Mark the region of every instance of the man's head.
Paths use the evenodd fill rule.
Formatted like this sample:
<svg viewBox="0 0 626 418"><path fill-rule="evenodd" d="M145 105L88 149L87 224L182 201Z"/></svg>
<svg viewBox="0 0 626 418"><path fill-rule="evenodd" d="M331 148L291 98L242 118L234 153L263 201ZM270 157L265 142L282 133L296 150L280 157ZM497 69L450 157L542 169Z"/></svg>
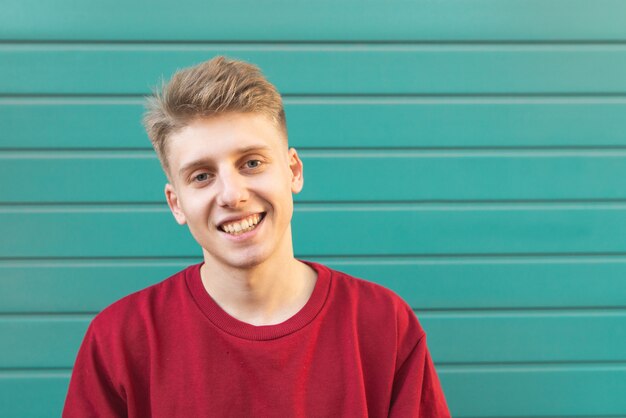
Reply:
<svg viewBox="0 0 626 418"><path fill-rule="evenodd" d="M191 67L176 72L168 83L163 83L161 89L148 99L144 122L145 128L167 176L171 179L170 167L168 155L168 141L171 135L179 131L197 119L232 113L256 113L266 115L287 138L286 118L281 97L276 88L264 77L259 68L246 62L233 60L220 56Z"/></svg>
<svg viewBox="0 0 626 418"><path fill-rule="evenodd" d="M293 253L290 224L293 212L293 193L299 193L303 185L303 165L295 149L286 146L285 117L280 96L274 87L262 77L258 68L246 63L228 60L219 57L192 68L178 72L151 101L145 120L147 129L169 179L165 187L167 202L177 222L188 226L191 233L202 248L207 265L241 269L249 269L267 262L283 263L293 259Z"/></svg>

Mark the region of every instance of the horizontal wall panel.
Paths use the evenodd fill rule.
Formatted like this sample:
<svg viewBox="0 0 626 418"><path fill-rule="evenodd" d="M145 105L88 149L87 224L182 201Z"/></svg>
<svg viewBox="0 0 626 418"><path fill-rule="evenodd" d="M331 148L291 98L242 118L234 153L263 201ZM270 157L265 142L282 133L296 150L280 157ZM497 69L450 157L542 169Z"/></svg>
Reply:
<svg viewBox="0 0 626 418"><path fill-rule="evenodd" d="M72 367L74 360L92 317L83 315L75 317L45 317L28 315L16 319L12 317L0 316L0 334L2 338L0 342L0 352L4 356L8 356L4 360L0 360L0 368L49 368Z"/></svg>
<svg viewBox="0 0 626 418"><path fill-rule="evenodd" d="M397 292L415 309L520 308L623 307L626 300L626 287L623 282L626 275L626 262L620 257L538 257L442 258L407 259L329 260L320 260L332 267L381 284Z"/></svg>
<svg viewBox="0 0 626 418"><path fill-rule="evenodd" d="M587 361L614 362L626 362L626 310L604 311L583 311L528 312L418 313L418 317L427 333L434 361L443 363L556 362L583 362ZM90 316L49 316L30 315L22 317L0 316L0 335L4 336L0 343L0 368L71 367L90 320Z"/></svg>
<svg viewBox="0 0 626 418"><path fill-rule="evenodd" d="M176 69L200 62L219 54L247 60L258 65L283 94L332 95L495 94L604 94L613 95L626 93L626 45L418 45L241 45L209 46L196 44L182 45L164 44L160 45L44 44L36 45L0 44L0 92L9 95L129 95L148 94L162 76L169 77Z"/></svg>
<svg viewBox="0 0 626 418"><path fill-rule="evenodd" d="M550 312L529 312L501 313L497 312L449 313L417 313L420 321L428 334L429 347L432 347L434 361L447 363L502 362L564 362L595 361L626 361L626 310L604 311L571 311L561 312L554 310Z"/></svg>
<svg viewBox="0 0 626 418"><path fill-rule="evenodd" d="M303 151L301 155L305 168L305 187L301 194L296 196L297 201L424 201L475 200L553 200L626 199L626 150L600 151L517 151ZM151 151L129 152L0 152L0 189L4 191L0 199L0 203L77 202L101 203L114 202L165 202L163 188L166 181L156 157ZM46 173L43 182L40 173Z"/></svg>
<svg viewBox="0 0 626 418"><path fill-rule="evenodd" d="M465 99L461 98L387 99L348 99L343 103L327 99L325 104L308 103L287 100L286 109L290 139L293 146L321 148L348 147L362 148L373 147L383 148L405 147L543 147L576 146L594 147L626 145L626 120L623 116L626 112L626 101L608 98L586 99L564 98L560 99L536 98L503 99L474 97Z"/></svg>
<svg viewBox="0 0 626 418"><path fill-rule="evenodd" d="M31 0L25 1L7 0L0 18L0 39L49 40L214 40L218 41L241 40L257 41L266 40L289 41L297 40L316 41L354 40L401 41L461 40L625 40L626 34L621 18L626 12L626 6L618 0L553 0L549 2L534 0L507 2L492 0L435 2L426 0L410 2L395 2L392 8L382 2L324 1L313 4L308 2L272 1L271 6L250 0L224 3L211 1L186 0L173 6L165 0L125 2L114 0L103 3L87 4L65 0L52 3Z"/></svg>
<svg viewBox="0 0 626 418"><path fill-rule="evenodd" d="M69 382L69 373L62 371L48 371L14 372L0 372L0 405L2 405L2 416L7 418L11 417L30 418L57 418L61 416Z"/></svg>
<svg viewBox="0 0 626 418"><path fill-rule="evenodd" d="M197 259L165 264L158 260L132 264L122 261L114 264L93 262L88 265L68 263L53 264L32 261L0 263L0 288L5 289L0 295L0 313L15 312L97 312L121 297L161 281L187 266L201 261L201 256Z"/></svg>
<svg viewBox="0 0 626 418"><path fill-rule="evenodd" d="M380 284L395 291L415 309L534 308L613 307L626 306L626 287L623 282L626 275L626 260L620 257L502 257L469 259L457 258L354 260L320 260L331 267ZM105 262L89 261L30 261L0 263L0 309L0 313L31 312L97 312L123 296L158 282L191 264L201 261L197 260L163 261L126 261L122 260Z"/></svg>
<svg viewBox="0 0 626 418"><path fill-rule="evenodd" d="M552 147L565 146L588 147L626 146L626 100L613 98L412 98L360 98L346 99L334 97L316 99L286 97L285 104L291 145L300 148L328 148L497 147ZM3 128L3 134L0 138L0 148L25 149L39 148L48 149L78 148L83 149L150 149L150 143L141 125L143 107L139 98L119 99L0 99L0 124Z"/></svg>
<svg viewBox="0 0 626 418"><path fill-rule="evenodd" d="M431 204L374 205L301 205L296 208L293 224L295 252L302 256L347 255L492 254L590 253L601 254L626 252L626 207L621 204L459 204L441 205ZM5 207L0 213L0 229L8 239L0 240L0 252L5 258L28 257L159 257L200 256L200 250L186 228L178 226L167 208L132 206L46 208L26 207Z"/></svg>
<svg viewBox="0 0 626 418"><path fill-rule="evenodd" d="M114 153L92 152L87 154L63 152L59 153L36 153L30 158L23 154L17 155L12 152L0 153L0 179L0 188L10 193L18 192L17 196L1 203L76 202L165 202L164 186L167 181L156 156L151 150L132 153ZM40 181L41 177L34 173L45 173L45 181Z"/></svg>
<svg viewBox="0 0 626 418"><path fill-rule="evenodd" d="M626 370L622 368L561 366L549 368L481 368L437 367L438 372L452 415L459 418L468 417L518 417L539 416L600 418L604 416L621 417L626 409L626 399L623 395L626 390ZM69 373L63 372L30 371L26 372L0 372L0 403L8 416L18 416L22 418L58 418L62 410L69 380Z"/></svg>
<svg viewBox="0 0 626 418"><path fill-rule="evenodd" d="M605 416L622 417L626 408L626 368L622 365L588 367L571 365L549 367L494 367L486 368L470 367L466 368L448 367L437 369L451 412L454 417L546 417L572 417L599 418Z"/></svg>
<svg viewBox="0 0 626 418"><path fill-rule="evenodd" d="M63 148L101 149L120 148L151 148L150 142L141 124L143 109L142 104L110 103L101 104L97 102L81 101L70 104L42 104L38 103L28 104L5 99L0 101L0 124L5 127L0 142L0 148L44 148L48 149Z"/></svg>

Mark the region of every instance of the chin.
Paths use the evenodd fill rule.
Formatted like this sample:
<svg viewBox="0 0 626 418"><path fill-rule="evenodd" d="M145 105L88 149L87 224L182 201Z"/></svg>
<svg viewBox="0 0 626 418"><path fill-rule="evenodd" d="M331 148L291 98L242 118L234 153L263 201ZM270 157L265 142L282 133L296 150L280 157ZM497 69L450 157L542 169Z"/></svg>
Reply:
<svg viewBox="0 0 626 418"><path fill-rule="evenodd" d="M240 269L244 270L251 269L261 264L262 264L263 260L261 260L254 258L248 258L246 259L227 262L226 264L233 268Z"/></svg>
<svg viewBox="0 0 626 418"><path fill-rule="evenodd" d="M219 257L211 256L215 262L223 265L228 268L231 268L243 270L251 269L260 265L264 262L270 258L266 255L260 254L243 254L237 257Z"/></svg>

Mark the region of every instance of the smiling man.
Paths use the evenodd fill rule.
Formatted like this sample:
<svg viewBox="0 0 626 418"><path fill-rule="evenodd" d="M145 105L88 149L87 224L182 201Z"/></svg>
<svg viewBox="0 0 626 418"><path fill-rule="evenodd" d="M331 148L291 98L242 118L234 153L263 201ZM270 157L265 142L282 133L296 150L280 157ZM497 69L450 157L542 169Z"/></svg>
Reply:
<svg viewBox="0 0 626 418"><path fill-rule="evenodd" d="M144 124L169 181L165 188L166 200L178 224L186 225L202 250L204 262L189 267L158 284L128 296L106 308L91 323L77 357L64 410L63 417L398 417L449 417L449 412L427 347L425 334L410 307L391 291L316 263L294 258L291 227L294 194L303 190L303 164L295 149L288 147L286 123L281 96L253 64L218 57L179 72L149 102Z"/></svg>

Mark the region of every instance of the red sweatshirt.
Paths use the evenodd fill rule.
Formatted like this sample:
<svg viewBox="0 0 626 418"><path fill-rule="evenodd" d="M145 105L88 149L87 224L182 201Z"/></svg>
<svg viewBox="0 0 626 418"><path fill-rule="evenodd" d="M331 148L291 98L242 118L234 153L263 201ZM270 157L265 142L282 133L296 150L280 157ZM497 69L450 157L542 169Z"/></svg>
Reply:
<svg viewBox="0 0 626 418"><path fill-rule="evenodd" d="M308 262L319 274L310 300L297 314L279 325L253 326L231 317L216 304L203 287L199 271L201 264L191 266L160 283L128 296L106 308L91 323L77 357L62 417L160 417L164 418L235 417L289 418L344 417L450 417L426 343L426 337L411 308L390 290L330 269L322 265Z"/></svg>

